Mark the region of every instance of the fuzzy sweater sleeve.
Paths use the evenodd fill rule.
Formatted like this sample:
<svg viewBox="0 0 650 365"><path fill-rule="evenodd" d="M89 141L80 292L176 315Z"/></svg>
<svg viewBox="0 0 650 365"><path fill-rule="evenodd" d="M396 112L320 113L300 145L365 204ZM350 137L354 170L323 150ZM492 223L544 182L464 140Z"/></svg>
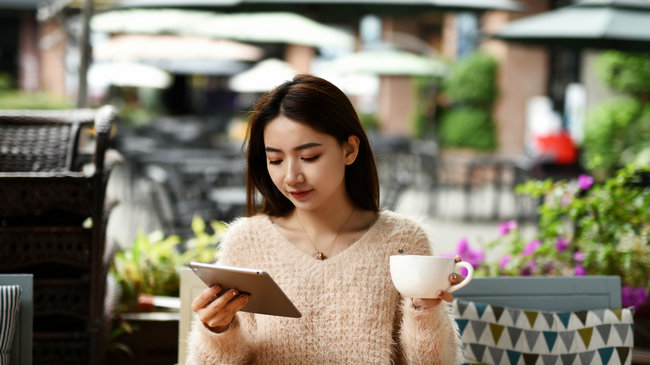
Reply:
<svg viewBox="0 0 650 365"><path fill-rule="evenodd" d="M243 364L248 361L251 340L248 334L248 329L253 323L252 314L238 312L229 329L222 333L217 334L207 329L198 318L196 313L193 317L192 327L188 339L188 345L187 364L197 365L210 364ZM244 261L238 254L240 245L250 242L253 234L252 230L248 228L250 222L246 219L241 219L231 225L220 246L220 251L218 263L224 265L245 267Z"/></svg>
<svg viewBox="0 0 650 365"><path fill-rule="evenodd" d="M402 298L401 310L402 318L400 332L400 341L404 364L430 364L449 365L462 363L463 359L457 324L454 319L448 303L444 301L434 308L428 309L414 309L410 298ZM408 248L407 253L431 255L432 251L428 238L421 226L414 223L408 230L413 233L403 238L408 241L402 244Z"/></svg>

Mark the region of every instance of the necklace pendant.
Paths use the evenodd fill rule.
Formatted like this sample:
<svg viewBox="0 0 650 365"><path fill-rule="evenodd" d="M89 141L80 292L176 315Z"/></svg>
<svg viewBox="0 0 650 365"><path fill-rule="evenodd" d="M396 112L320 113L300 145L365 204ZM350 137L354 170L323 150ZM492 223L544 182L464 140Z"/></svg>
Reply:
<svg viewBox="0 0 650 365"><path fill-rule="evenodd" d="M325 260L326 258L326 256L321 252L317 252L315 256L317 258L315 259L321 260Z"/></svg>

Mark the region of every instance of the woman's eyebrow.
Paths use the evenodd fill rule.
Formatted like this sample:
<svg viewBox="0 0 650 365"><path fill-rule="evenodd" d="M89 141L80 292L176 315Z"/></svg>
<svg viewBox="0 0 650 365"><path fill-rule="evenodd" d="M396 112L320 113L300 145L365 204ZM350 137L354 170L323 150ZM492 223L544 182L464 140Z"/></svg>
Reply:
<svg viewBox="0 0 650 365"><path fill-rule="evenodd" d="M320 143L315 142L311 142L301 145L300 145L294 148L295 151L298 151L307 149L315 147L319 147L323 145ZM282 152L281 150L273 147L265 147L265 151L268 152Z"/></svg>

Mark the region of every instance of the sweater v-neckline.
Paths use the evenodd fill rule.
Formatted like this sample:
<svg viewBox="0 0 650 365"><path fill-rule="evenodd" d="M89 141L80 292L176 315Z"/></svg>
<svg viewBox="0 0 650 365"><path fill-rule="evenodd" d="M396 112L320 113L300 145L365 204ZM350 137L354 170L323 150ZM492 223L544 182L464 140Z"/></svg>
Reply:
<svg viewBox="0 0 650 365"><path fill-rule="evenodd" d="M290 253L295 257L301 259L308 259L310 263L325 264L344 259L341 257L354 255L367 240L366 238L376 229L380 226L378 223L383 217L383 212L379 212L377 217L366 231L349 245L349 246L337 254L324 260L319 260L313 255L311 255L302 250L293 243L282 234L279 229L270 216L266 216L266 221L271 227L271 231L280 237L280 243L288 253Z"/></svg>

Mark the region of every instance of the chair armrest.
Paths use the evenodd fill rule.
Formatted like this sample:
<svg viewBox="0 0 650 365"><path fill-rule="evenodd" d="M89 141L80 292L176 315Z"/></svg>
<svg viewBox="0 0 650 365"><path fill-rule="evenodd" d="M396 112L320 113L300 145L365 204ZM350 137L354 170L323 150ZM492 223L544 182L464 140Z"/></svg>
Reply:
<svg viewBox="0 0 650 365"><path fill-rule="evenodd" d="M108 144L112 127L118 116L118 112L116 108L110 105L105 105L98 109L94 121L94 125L96 136L95 158L94 158L96 173L104 174L104 159L106 151L108 148Z"/></svg>

